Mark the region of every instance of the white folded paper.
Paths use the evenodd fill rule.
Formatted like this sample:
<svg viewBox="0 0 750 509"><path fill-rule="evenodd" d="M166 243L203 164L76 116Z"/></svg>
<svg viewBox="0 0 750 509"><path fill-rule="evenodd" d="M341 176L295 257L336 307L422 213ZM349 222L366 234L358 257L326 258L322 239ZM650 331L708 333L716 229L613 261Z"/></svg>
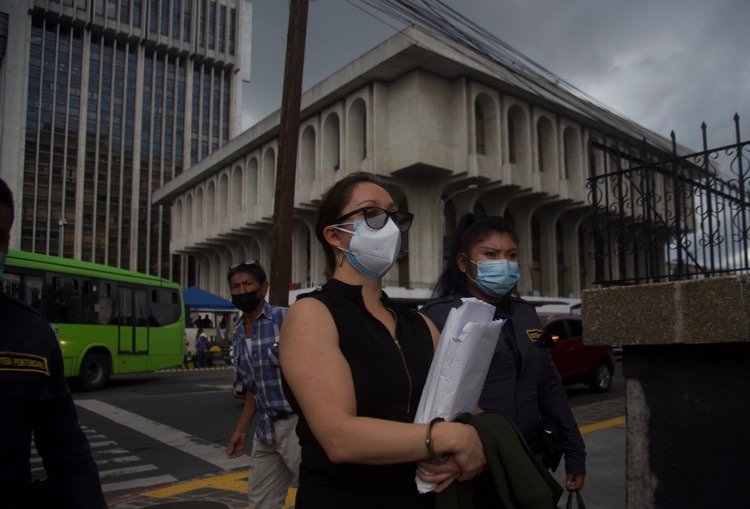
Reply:
<svg viewBox="0 0 750 509"><path fill-rule="evenodd" d="M465 297L461 306L450 311L441 335L421 397L415 418L415 423L426 423L436 417L442 417L449 421L466 412L473 412L477 405L504 320L492 320L495 311L495 307L478 299ZM417 477L417 486L421 494L433 490L436 485L423 482Z"/></svg>

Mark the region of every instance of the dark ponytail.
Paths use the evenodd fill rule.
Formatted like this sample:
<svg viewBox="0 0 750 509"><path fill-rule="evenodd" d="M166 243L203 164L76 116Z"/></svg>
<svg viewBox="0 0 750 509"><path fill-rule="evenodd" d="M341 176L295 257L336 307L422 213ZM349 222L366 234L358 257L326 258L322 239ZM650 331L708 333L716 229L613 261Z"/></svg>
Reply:
<svg viewBox="0 0 750 509"><path fill-rule="evenodd" d="M468 213L461 217L451 240L450 250L445 267L434 288L433 296L440 297L453 293L462 294L466 292L465 275L459 269L457 263L457 254L462 253L469 253L472 247L493 232L509 234L515 243L518 244L518 238L506 220L498 216L486 216L475 213Z"/></svg>

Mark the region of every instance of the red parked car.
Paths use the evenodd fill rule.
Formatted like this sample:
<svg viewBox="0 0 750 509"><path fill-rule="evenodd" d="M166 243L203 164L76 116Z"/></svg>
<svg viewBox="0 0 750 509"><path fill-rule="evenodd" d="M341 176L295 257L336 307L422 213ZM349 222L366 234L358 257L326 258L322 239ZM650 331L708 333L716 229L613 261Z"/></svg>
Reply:
<svg viewBox="0 0 750 509"><path fill-rule="evenodd" d="M614 368L614 354L611 346L588 346L583 343L582 322L581 315L540 315L544 329L552 338L555 343L550 352L564 383L584 382L595 392L605 392L610 390Z"/></svg>

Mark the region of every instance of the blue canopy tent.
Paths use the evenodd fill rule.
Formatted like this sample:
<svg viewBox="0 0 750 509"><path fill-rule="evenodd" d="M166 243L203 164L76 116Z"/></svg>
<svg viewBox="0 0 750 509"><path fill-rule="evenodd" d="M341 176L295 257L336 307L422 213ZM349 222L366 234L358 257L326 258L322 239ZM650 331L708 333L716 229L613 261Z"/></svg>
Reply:
<svg viewBox="0 0 750 509"><path fill-rule="evenodd" d="M185 315L188 329L192 326L198 327L193 320L192 313L205 311L212 312L214 318L208 326L204 324L199 327L213 329L214 327L218 328L218 324L216 318L216 313L227 313L237 311L236 307L229 301L217 295L211 293L195 286L191 286L182 292L184 305L186 309ZM210 337L214 333L209 333Z"/></svg>
<svg viewBox="0 0 750 509"><path fill-rule="evenodd" d="M235 311L236 307L229 301L221 297L206 291L195 286L191 286L183 291L183 297L184 305L192 310L213 311Z"/></svg>

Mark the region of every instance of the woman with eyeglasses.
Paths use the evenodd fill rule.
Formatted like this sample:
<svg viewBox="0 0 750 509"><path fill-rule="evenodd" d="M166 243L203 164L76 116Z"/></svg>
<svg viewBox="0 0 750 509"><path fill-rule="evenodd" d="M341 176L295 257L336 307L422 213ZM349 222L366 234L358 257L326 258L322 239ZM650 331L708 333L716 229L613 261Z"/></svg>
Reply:
<svg viewBox="0 0 750 509"><path fill-rule="evenodd" d="M585 476L585 447L579 430L571 411L557 370L542 339L542 324L533 306L511 293L519 279L518 262L518 238L503 218L478 216L470 213L462 217L455 231L447 264L435 288L436 298L425 304L421 310L440 330L444 327L450 309L460 306L462 297L475 297L495 306L495 319L506 319L500 334L479 401L481 411L499 413L515 423L531 448L545 458L545 467L556 469L560 451L565 454L566 490L577 491L583 487ZM554 443L548 439L550 432L555 432Z"/></svg>
<svg viewBox="0 0 750 509"><path fill-rule="evenodd" d="M413 215L397 209L389 193L368 174L355 172L338 182L324 195L317 214L316 235L325 250L329 280L322 289L302 297L290 309L283 324L280 349L282 370L289 389L290 402L300 411L298 429L302 455L296 508L431 508L435 497L416 493L415 472L425 481L438 483L437 492L453 481L474 478L487 464L476 430L465 424L441 422L430 426L413 422L439 333L430 320L391 301L382 290L381 280L394 263L400 247L401 232L409 230Z"/></svg>

